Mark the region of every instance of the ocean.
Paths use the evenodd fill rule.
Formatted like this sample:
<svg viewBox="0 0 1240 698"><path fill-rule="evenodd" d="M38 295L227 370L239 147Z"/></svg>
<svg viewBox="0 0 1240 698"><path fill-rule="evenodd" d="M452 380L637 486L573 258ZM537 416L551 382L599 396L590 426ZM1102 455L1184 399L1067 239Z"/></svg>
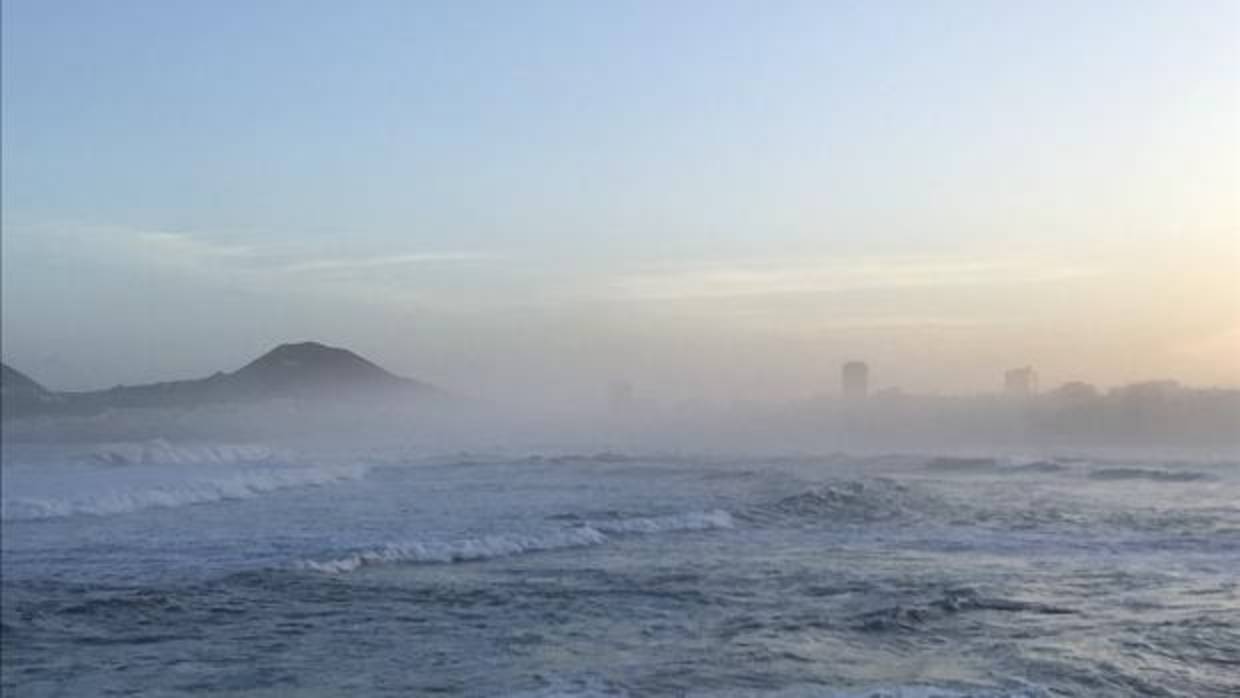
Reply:
<svg viewBox="0 0 1240 698"><path fill-rule="evenodd" d="M973 453L949 458L935 453L705 456L688 453L426 452L389 446L355 450L154 441L99 445L5 447L3 469L1 685L5 696L832 696L845 697L1240 696L1240 464L1226 458L1091 457Z"/></svg>

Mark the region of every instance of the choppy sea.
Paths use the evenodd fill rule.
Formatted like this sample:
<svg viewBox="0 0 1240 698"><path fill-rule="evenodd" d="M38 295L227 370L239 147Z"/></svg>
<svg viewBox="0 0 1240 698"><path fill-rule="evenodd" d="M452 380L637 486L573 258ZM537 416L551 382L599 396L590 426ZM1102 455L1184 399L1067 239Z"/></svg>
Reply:
<svg viewBox="0 0 1240 698"><path fill-rule="evenodd" d="M1226 459L1086 458L971 454L966 458L930 454L708 457L689 455L369 452L354 457L257 446L155 442L5 450L3 466L0 685L5 696L208 695L245 696L845 696L849 697L1240 696L1240 464Z"/></svg>

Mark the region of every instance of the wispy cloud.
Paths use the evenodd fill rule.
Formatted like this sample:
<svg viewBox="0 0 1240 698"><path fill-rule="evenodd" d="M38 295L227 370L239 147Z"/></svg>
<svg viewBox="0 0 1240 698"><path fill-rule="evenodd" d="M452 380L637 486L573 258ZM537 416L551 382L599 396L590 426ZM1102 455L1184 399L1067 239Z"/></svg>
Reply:
<svg viewBox="0 0 1240 698"><path fill-rule="evenodd" d="M236 244L221 244L205 240L183 233L159 232L141 232L134 235L138 243L151 249L184 258L244 258L257 256L259 250L255 246Z"/></svg>
<svg viewBox="0 0 1240 698"><path fill-rule="evenodd" d="M75 221L6 222L5 234L6 264L21 255L59 258L61 267L88 269L104 268L170 272L181 280L279 297L310 297L374 303L402 303L406 306L458 308L462 303L460 276L454 266L502 259L493 254L469 250L433 250L387 249L363 243L342 246L339 239L306 238L285 234L226 231L211 234ZM493 276L488 269L476 276L485 282Z"/></svg>
<svg viewBox="0 0 1240 698"><path fill-rule="evenodd" d="M903 257L899 258L838 258L811 260L761 260L708 262L682 266L650 269L622 275L612 282L611 290L617 298L634 300L718 299L759 296L814 294L864 290L1004 285L1018 283L1046 283L1096 276L1101 270L1053 260L1014 259L974 257Z"/></svg>
<svg viewBox="0 0 1240 698"><path fill-rule="evenodd" d="M295 273L324 272L337 272L436 263L466 262L490 259L489 255L470 252L431 252L388 255L384 256L321 258L295 262L283 266L280 270Z"/></svg>
<svg viewBox="0 0 1240 698"><path fill-rule="evenodd" d="M160 232L132 232L126 237L149 261L234 272L245 271L260 271L267 275L284 273L302 275L324 274L337 278L358 272L417 265L476 261L490 259L489 255L467 251L404 252L381 255L359 256L326 256L316 246L294 243L273 243L254 245L220 242L184 233Z"/></svg>

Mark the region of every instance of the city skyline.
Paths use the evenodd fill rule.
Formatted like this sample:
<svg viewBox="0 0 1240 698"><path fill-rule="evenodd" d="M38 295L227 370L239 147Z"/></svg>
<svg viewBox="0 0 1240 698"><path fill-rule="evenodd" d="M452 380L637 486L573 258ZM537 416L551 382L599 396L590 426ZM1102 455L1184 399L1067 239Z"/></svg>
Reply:
<svg viewBox="0 0 1240 698"><path fill-rule="evenodd" d="M996 375L996 383L991 389L969 392L957 392L933 390L923 392L907 391L902 385L881 381L881 372L872 372L869 362L852 358L839 365L838 384L833 391L826 384L808 387L806 392L768 402L796 402L834 397L849 402L862 402L870 399L955 397L960 398L979 398L1001 396L1011 399L1027 399L1059 395L1079 398L1086 395L1097 397L1138 389L1240 392L1240 388L1222 385L1195 385L1183 382L1173 375L1115 384L1096 384L1079 376L1043 384L1041 374L1031 365L1007 369ZM620 415L637 408L668 407L671 403L643 393L642 386L624 378L615 378L606 383L603 403L612 415ZM20 373L20 379L32 381L41 388L68 394L105 391L109 388L154 386L168 383L164 381L129 384L110 384L67 390L46 384L15 366L5 364L7 369ZM351 353L345 347L328 347L312 340L299 343L285 343L273 349L269 354L310 346ZM228 370L215 370L210 376L177 376L172 381L193 381L226 374ZM760 403L751 396L729 396L722 401ZM450 386L437 386L435 390L446 389L441 394L464 397L453 392ZM416 380L415 376L396 376ZM681 399L681 404L694 402Z"/></svg>

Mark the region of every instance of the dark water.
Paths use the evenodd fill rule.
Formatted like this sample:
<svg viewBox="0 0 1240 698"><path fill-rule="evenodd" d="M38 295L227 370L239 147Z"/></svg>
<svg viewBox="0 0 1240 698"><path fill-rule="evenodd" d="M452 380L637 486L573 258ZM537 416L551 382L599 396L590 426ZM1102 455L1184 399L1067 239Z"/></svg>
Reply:
<svg viewBox="0 0 1240 698"><path fill-rule="evenodd" d="M6 463L3 538L3 687L5 695L291 695L1231 696L1240 694L1240 471L1230 463L1104 462L1044 459L937 459L921 456L736 459L589 457L416 460L394 456L362 463L321 463L290 454L205 458L191 454L172 467L151 457L103 465L90 459Z"/></svg>

